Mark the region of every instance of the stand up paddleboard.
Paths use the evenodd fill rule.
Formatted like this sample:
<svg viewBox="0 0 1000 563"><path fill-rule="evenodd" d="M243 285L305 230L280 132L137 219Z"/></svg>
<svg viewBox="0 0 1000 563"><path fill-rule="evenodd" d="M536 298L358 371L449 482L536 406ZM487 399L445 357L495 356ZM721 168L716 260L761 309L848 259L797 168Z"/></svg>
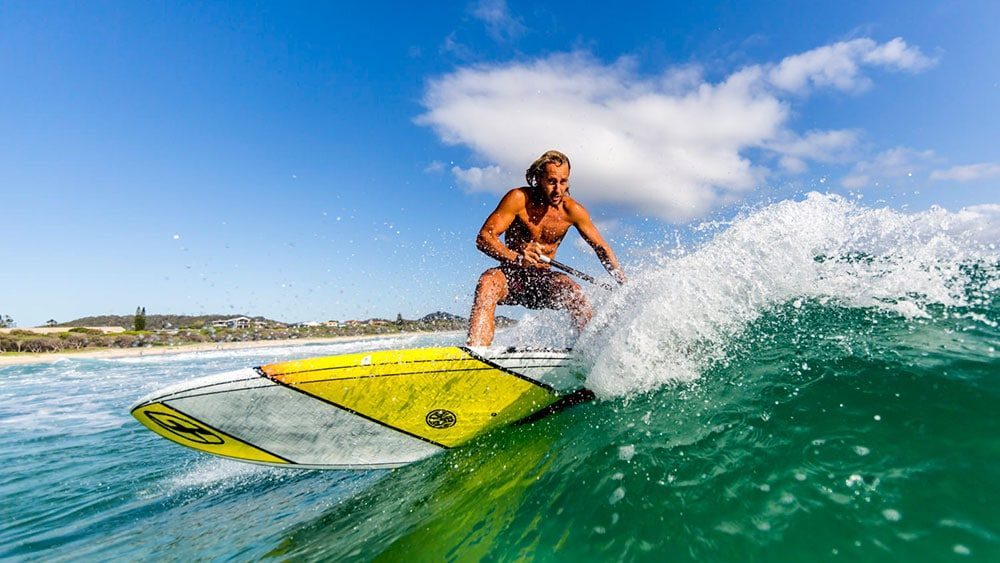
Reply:
<svg viewBox="0 0 1000 563"><path fill-rule="evenodd" d="M362 469L398 467L460 445L493 428L513 423L532 421L564 406L588 400L594 396L582 387L583 374L573 364L569 350L439 347L341 355L277 363L191 380L148 395L133 406L131 412L143 425L164 438L200 451L242 461L286 467L321 469Z"/></svg>

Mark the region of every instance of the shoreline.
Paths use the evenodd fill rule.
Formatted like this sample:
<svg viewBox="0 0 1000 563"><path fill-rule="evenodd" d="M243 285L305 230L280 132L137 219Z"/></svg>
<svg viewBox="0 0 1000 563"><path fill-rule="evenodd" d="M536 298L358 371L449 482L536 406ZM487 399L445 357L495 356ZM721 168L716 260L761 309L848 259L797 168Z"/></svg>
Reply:
<svg viewBox="0 0 1000 563"><path fill-rule="evenodd" d="M173 346L144 347L121 349L112 348L74 352L50 352L32 353L14 356L0 356L0 367L15 365L25 365L51 363L66 359L109 359L182 354L194 352L215 352L220 351L330 343L437 334L459 333L463 331L436 331L434 332L407 332L350 336L317 337L294 339L196 343Z"/></svg>

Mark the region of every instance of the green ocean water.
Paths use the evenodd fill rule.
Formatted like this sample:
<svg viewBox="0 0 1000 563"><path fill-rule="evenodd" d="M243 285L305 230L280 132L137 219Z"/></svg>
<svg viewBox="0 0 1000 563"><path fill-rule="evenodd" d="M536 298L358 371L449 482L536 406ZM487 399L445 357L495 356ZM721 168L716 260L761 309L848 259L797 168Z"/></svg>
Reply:
<svg viewBox="0 0 1000 563"><path fill-rule="evenodd" d="M836 198L816 196L750 213L682 253L656 257L628 288L611 297L595 296L599 314L577 345L599 398L529 425L502 429L468 445L396 470L359 472L280 470L207 457L161 440L128 417L129 404L149 391L186 378L276 360L369 349L459 343L459 335L445 335L321 346L0 368L0 558L14 560L476 560L603 561L1000 560L1000 327L1000 263L980 220L937 211L914 216L869 209ZM501 343L553 339L559 315L544 313L499 336Z"/></svg>
<svg viewBox="0 0 1000 563"><path fill-rule="evenodd" d="M408 559L418 553L428 559L647 560L660 559L785 560L842 555L849 559L943 560L964 554L991 561L1000 555L1000 496L994 484L1000 479L1000 417L995 346L1000 333L956 321L913 325L891 316L818 305L777 310L750 328L755 336L733 344L733 360L708 372L700 382L634 397L585 405L532 426L501 431L464 450L396 471L394 476L289 534L271 555ZM833 337L852 332L848 341Z"/></svg>

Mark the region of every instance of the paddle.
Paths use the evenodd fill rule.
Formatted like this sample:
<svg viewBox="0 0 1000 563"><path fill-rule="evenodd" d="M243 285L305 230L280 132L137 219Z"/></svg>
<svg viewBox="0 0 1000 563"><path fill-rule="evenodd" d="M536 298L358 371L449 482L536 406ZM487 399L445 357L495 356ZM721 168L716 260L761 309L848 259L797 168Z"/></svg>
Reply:
<svg viewBox="0 0 1000 563"><path fill-rule="evenodd" d="M539 256L540 261L548 263L552 266L565 272L575 276L583 280L599 286L606 290L611 291L614 289L612 285L606 283L597 281L594 277L548 257L544 255Z"/></svg>

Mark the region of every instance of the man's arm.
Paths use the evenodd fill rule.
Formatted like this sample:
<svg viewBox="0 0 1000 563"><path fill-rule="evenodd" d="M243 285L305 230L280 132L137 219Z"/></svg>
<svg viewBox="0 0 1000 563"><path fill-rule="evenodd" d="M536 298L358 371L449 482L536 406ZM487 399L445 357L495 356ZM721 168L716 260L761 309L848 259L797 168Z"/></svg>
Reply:
<svg viewBox="0 0 1000 563"><path fill-rule="evenodd" d="M499 236L507 230L516 218L517 214L525 205L525 196L520 190L516 189L510 191L503 197L495 210L488 216L480 230L476 240L476 245L479 250L491 257L501 262L516 263L519 259L520 255L510 249L499 240Z"/></svg>
<svg viewBox="0 0 1000 563"><path fill-rule="evenodd" d="M625 283L626 277L613 251L600 234L585 208L574 201L570 207L570 218L583 239L591 246L600 261L607 271L620 283Z"/></svg>

